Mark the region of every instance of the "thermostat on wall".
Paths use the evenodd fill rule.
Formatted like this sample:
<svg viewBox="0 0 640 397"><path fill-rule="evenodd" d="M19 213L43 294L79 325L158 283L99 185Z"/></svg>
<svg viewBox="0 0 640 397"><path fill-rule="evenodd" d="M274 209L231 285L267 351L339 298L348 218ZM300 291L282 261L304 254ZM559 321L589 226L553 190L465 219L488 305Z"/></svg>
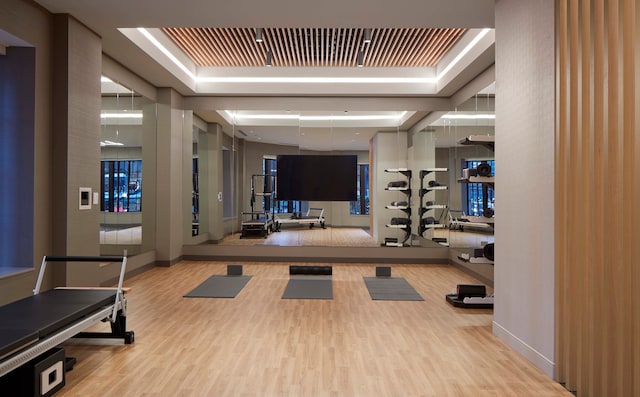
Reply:
<svg viewBox="0 0 640 397"><path fill-rule="evenodd" d="M80 187L79 190L79 208L80 210L84 210L91 209L92 188L88 187Z"/></svg>

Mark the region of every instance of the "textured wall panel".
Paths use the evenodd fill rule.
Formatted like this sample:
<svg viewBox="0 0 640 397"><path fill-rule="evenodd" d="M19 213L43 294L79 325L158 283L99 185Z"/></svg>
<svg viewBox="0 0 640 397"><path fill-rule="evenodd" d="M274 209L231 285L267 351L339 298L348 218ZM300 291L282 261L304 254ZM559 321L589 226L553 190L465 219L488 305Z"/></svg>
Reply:
<svg viewBox="0 0 640 397"><path fill-rule="evenodd" d="M638 196L640 189L638 150L639 117L636 113L638 90L637 76L639 68L638 11L634 0L595 1L563 0L557 2L557 79L556 178L556 233L558 240L556 256L557 278L556 294L557 318L557 378L580 396L640 396L640 350L638 343L640 308L638 258Z"/></svg>

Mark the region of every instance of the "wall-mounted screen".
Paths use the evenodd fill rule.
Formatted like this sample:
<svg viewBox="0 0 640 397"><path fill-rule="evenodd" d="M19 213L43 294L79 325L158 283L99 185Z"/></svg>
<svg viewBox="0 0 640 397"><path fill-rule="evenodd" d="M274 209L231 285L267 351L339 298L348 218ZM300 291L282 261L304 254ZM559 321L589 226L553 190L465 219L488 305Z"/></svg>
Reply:
<svg viewBox="0 0 640 397"><path fill-rule="evenodd" d="M328 201L357 201L357 155L278 155L277 160L277 200Z"/></svg>

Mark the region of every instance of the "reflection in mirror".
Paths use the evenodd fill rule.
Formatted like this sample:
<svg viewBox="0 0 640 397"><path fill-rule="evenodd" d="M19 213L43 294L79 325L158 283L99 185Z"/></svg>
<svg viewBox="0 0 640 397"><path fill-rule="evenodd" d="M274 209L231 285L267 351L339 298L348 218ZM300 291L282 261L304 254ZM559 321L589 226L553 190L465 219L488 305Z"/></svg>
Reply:
<svg viewBox="0 0 640 397"><path fill-rule="evenodd" d="M237 204L238 168L238 160L235 135L237 127L234 120L229 134L224 133L222 143L222 169L223 175L222 194L223 216L225 224L225 230L230 230L231 235L239 230L238 225L238 219L236 215Z"/></svg>
<svg viewBox="0 0 640 397"><path fill-rule="evenodd" d="M438 135L437 131L431 127L414 133L411 137L410 155L415 178L413 189L415 200L413 205L414 211L412 218L412 223L418 235L419 246L435 248L442 246L449 246L449 236L446 219L450 190L448 176L449 169L446 163L444 165L438 149L444 142L444 137Z"/></svg>
<svg viewBox="0 0 640 397"><path fill-rule="evenodd" d="M143 167L142 163L143 133L144 124L155 125L155 121L146 119L144 108L150 105L150 101L131 90L103 76L102 86L101 137L100 209L101 213L100 228L101 254L121 253L124 246L131 254L140 253L142 242L143 208Z"/></svg>
<svg viewBox="0 0 640 397"><path fill-rule="evenodd" d="M227 233L221 244L300 246L310 245L321 246L337 245L346 246L380 246L379 242L371 236L370 219L370 176L369 141L377 133L384 130L388 133L391 122L397 130L399 112L378 112L378 119L370 117L371 112L269 111L240 111L233 112L234 140L236 146L242 145L240 164L243 168L238 181L242 197L238 202L238 213L242 218L237 230ZM288 170L278 168L277 159L279 155L317 155L350 156L354 161L354 174L350 189L353 194L353 200L338 201L322 199L287 197L282 196L283 183L290 184L279 172ZM341 170L318 169L319 174L310 181L321 177L331 179L346 173ZM251 230L251 222L264 218L270 220L272 224L266 234L260 225L256 226L259 230ZM384 116L380 122L380 113Z"/></svg>
<svg viewBox="0 0 640 397"><path fill-rule="evenodd" d="M200 143L201 139L206 133L206 124L201 119L194 115L192 161L192 185L191 214L191 233L192 237L200 236L203 233L207 233L208 229L203 221L202 227L200 222L201 210L201 202L206 202L207 198L206 191L201 191L200 184L201 178L206 179L206 170L201 169L200 152L204 147Z"/></svg>
<svg viewBox="0 0 640 397"><path fill-rule="evenodd" d="M376 155L382 168L377 179L383 187L383 193L378 197L383 197L378 225L383 236L380 240L385 247L404 247L412 245L412 200L412 193L414 189L414 174L409 159L413 160L412 150L407 139L409 134L396 126L394 132L379 132L377 135Z"/></svg>
<svg viewBox="0 0 640 397"><path fill-rule="evenodd" d="M461 231L448 229L459 213L468 216L470 208L482 206L483 202L460 181L462 169L493 156L483 146L462 146L457 142L467 135L493 135L493 120L476 117L493 113L493 95L479 95L418 133L404 129L402 124L408 117L405 112L375 112L377 117L371 117L372 112L356 111L329 112L313 111L221 111L216 114L225 114L224 133L220 139L220 192L222 199L220 211L225 223L222 237L213 239L221 244L299 246L414 246L439 248L443 246L462 247L493 241L489 233L472 233L470 227ZM355 200L302 199L282 196L282 188L291 183L278 167L277 156L291 155L354 156L358 164L354 182ZM330 178L341 174L340 170L323 170ZM404 191L391 185L402 181L407 182ZM493 206L493 196L486 196L487 209ZM466 242L471 236L477 236L473 243ZM204 171L199 164L199 174Z"/></svg>
<svg viewBox="0 0 640 397"><path fill-rule="evenodd" d="M494 147L494 132L495 118L494 107L495 95L492 86L460 105L455 111L447 113L428 128L442 138L442 144L438 146L438 157L440 165L446 165L449 170L449 198L446 219L449 230L449 243L452 248L457 249L464 258L473 262L475 256L481 257L484 246L494 241L494 200L493 179L495 174ZM482 257L477 261L485 261Z"/></svg>

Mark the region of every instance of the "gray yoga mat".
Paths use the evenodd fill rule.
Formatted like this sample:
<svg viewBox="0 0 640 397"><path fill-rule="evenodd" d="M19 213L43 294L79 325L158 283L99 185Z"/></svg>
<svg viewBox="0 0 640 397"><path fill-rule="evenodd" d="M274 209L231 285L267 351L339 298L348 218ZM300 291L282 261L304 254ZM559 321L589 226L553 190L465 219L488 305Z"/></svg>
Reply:
<svg viewBox="0 0 640 397"><path fill-rule="evenodd" d="M239 276L213 275L190 292L183 296L186 297L213 298L234 298L243 288L250 279L252 277L248 275Z"/></svg>
<svg viewBox="0 0 640 397"><path fill-rule="evenodd" d="M331 276L319 276L311 275L309 276L291 276L289 281L283 294L282 299L333 299L332 282Z"/></svg>
<svg viewBox="0 0 640 397"><path fill-rule="evenodd" d="M422 301L424 300L404 278L386 277L364 277L365 283L369 291L372 300L389 300L412 301Z"/></svg>

